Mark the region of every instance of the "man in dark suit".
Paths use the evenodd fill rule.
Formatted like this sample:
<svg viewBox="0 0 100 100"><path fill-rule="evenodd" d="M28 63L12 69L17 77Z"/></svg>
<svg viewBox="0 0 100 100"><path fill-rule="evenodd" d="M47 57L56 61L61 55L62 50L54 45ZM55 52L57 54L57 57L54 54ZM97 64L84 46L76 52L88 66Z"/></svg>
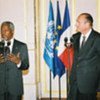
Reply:
<svg viewBox="0 0 100 100"><path fill-rule="evenodd" d="M68 100L96 100L96 94L100 79L100 34L94 30L93 31L92 25L93 27L93 19L91 15L87 13L83 13L78 16L78 17L76 25L78 31L77 33L73 35L74 43L73 42L74 50L74 59L71 73L70 78L70 91L68 96Z"/></svg>
<svg viewBox="0 0 100 100"><path fill-rule="evenodd" d="M0 100L21 100L23 93L23 83L22 74L22 70L25 70L29 68L28 52L26 44L19 41L15 39L14 38L14 24L12 22L6 21L1 24L1 36L2 40L0 44L1 45L0 48Z"/></svg>

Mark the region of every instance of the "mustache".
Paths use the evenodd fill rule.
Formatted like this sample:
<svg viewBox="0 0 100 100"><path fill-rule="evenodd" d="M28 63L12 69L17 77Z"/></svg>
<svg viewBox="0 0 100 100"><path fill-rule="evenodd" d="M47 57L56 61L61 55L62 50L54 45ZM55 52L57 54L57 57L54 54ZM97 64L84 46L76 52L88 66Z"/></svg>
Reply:
<svg viewBox="0 0 100 100"><path fill-rule="evenodd" d="M1 40L7 40L7 37L5 36L1 36Z"/></svg>

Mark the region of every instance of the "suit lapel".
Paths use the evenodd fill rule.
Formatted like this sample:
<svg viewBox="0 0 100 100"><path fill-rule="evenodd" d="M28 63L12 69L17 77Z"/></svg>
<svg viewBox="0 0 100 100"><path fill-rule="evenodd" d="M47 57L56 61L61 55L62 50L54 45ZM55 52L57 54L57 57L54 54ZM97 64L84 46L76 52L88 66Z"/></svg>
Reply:
<svg viewBox="0 0 100 100"><path fill-rule="evenodd" d="M75 46L74 44L75 48L74 46L76 52L79 53L79 50L80 38L81 33L80 32L75 42Z"/></svg>
<svg viewBox="0 0 100 100"><path fill-rule="evenodd" d="M12 52L13 54L17 54L18 52L18 47L17 42L14 38L14 44L13 45Z"/></svg>
<svg viewBox="0 0 100 100"><path fill-rule="evenodd" d="M87 40L83 47L78 51L81 53L85 52L84 53L87 51L88 53L88 51L91 47L93 43L95 38L94 39L95 35L94 30L92 30L92 33L91 31L90 35Z"/></svg>

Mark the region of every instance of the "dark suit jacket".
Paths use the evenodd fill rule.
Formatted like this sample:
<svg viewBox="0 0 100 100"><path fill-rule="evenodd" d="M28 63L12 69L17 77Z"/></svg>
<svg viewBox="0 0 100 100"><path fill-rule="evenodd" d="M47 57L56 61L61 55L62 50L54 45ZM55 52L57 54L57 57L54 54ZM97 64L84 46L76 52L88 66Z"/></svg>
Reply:
<svg viewBox="0 0 100 100"><path fill-rule="evenodd" d="M10 92L11 94L18 95L22 95L23 93L23 83L22 74L22 70L24 70L28 69L29 65L28 54L28 52L26 44L23 43L16 40L14 40L14 43L12 53L16 55L18 53L20 53L21 61L21 66L18 68L16 64L10 61L8 61L4 63L0 64L0 94L6 92Z"/></svg>
<svg viewBox="0 0 100 100"><path fill-rule="evenodd" d="M72 68L72 70L70 78L70 84L71 86L70 91L70 92L73 96L73 91L75 95L76 90L77 91L76 87L78 87L79 91L82 93L95 93L99 84L100 76L100 34L97 32L93 30L92 31L83 48L80 49L79 44L81 32L80 34L79 32L74 35L73 34L74 42L74 60ZM73 98L72 100L74 100Z"/></svg>

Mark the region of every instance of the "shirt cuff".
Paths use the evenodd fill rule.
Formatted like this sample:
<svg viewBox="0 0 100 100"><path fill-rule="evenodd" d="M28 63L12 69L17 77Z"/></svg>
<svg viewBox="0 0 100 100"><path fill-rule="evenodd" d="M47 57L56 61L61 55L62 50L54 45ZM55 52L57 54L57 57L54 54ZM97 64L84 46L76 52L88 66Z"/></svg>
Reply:
<svg viewBox="0 0 100 100"><path fill-rule="evenodd" d="M21 60L19 64L17 64L17 67L18 69L21 65Z"/></svg>

